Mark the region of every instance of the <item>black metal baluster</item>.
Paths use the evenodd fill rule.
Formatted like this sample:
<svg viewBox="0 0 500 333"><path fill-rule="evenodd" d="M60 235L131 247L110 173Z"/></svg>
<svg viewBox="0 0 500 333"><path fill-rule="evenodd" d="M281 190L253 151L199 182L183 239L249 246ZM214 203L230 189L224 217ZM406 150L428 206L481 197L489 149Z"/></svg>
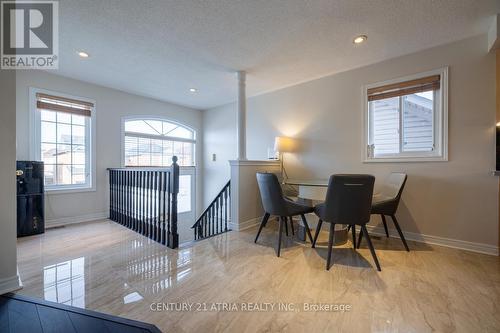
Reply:
<svg viewBox="0 0 500 333"><path fill-rule="evenodd" d="M162 229L162 244L165 245L166 243L166 228L165 230L166 225L166 221L167 215L166 217L167 212L166 203L166 190L167 178L168 174L167 172L163 172L163 181L162 185L163 199L163 210Z"/></svg>
<svg viewBox="0 0 500 333"><path fill-rule="evenodd" d="M149 172L149 176L150 182L148 199L149 201L149 222L148 226L149 228L148 232L148 236L151 240L153 237L153 224L154 220L153 201L153 196L154 190L153 192L154 182L154 172L150 171L152 172Z"/></svg>
<svg viewBox="0 0 500 333"><path fill-rule="evenodd" d="M224 222L225 224L224 231L227 232L227 224L228 220L227 207L227 189L225 189L224 192L224 207L225 217Z"/></svg>
<svg viewBox="0 0 500 333"><path fill-rule="evenodd" d="M113 219L113 170L110 170L109 173L109 190L110 194L109 203L110 201L109 208L109 217L112 221Z"/></svg>
<svg viewBox="0 0 500 333"><path fill-rule="evenodd" d="M167 246L171 247L170 242L170 235L171 229L170 231L171 225L170 227L171 217L171 175L172 175L171 171L169 171L167 177L167 183L166 192L168 197L167 202L168 206L167 207L168 210L167 215L167 230L166 228L167 234L166 233L167 238Z"/></svg>
<svg viewBox="0 0 500 333"><path fill-rule="evenodd" d="M131 218L130 209L130 173L129 171L125 171L126 179L126 223L128 228L132 227L131 226L131 221L130 216Z"/></svg>
<svg viewBox="0 0 500 333"><path fill-rule="evenodd" d="M162 176L162 172L158 172L158 180L157 195L158 205L157 232L156 242L161 242L161 220L162 216L161 211L161 202L162 204L161 197L161 186Z"/></svg>
<svg viewBox="0 0 500 333"><path fill-rule="evenodd" d="M138 232L137 231L138 211L137 198L138 200L137 193L137 171L133 171L133 214L134 218L133 219L134 231Z"/></svg>
<svg viewBox="0 0 500 333"><path fill-rule="evenodd" d="M223 228L223 193L221 193L221 195L219 197L219 203L220 215L219 213L220 218L219 222L220 226L220 232L222 233L224 229Z"/></svg>
<svg viewBox="0 0 500 333"><path fill-rule="evenodd" d="M114 204L113 188L114 190L113 180L114 170L109 170L109 180L110 202L109 207L110 209L109 218L114 221Z"/></svg>
<svg viewBox="0 0 500 333"><path fill-rule="evenodd" d="M123 173L122 171L118 171L119 177L118 176L119 180L119 223L122 224L123 224L123 190L122 186L123 182L122 176L123 178Z"/></svg>
<svg viewBox="0 0 500 333"><path fill-rule="evenodd" d="M153 238L156 242L157 240L157 224L159 216L158 215L156 195L157 195L158 181L158 172L156 171L154 172L153 173L153 178L154 182L153 193L152 198L154 202L153 217L153 235L152 240Z"/></svg>
<svg viewBox="0 0 500 333"><path fill-rule="evenodd" d="M218 200L219 196L217 196L215 203L215 208L214 206L215 214L215 220L216 234L219 233L219 222L218 205L219 205Z"/></svg>
<svg viewBox="0 0 500 333"><path fill-rule="evenodd" d="M145 207L145 172L140 172L141 184L140 189L141 187L141 225L140 227L142 236L143 235L145 235L145 212L146 214Z"/></svg>
<svg viewBox="0 0 500 333"><path fill-rule="evenodd" d="M128 170L129 178L129 217L130 223L129 228L134 231L134 208L133 201L134 197L133 176L133 172L132 170Z"/></svg>
<svg viewBox="0 0 500 333"><path fill-rule="evenodd" d="M149 234L150 228L149 229L150 217L150 199L149 201L150 195L150 171L146 172L146 196L145 194L146 202L146 219L145 217L146 225L146 231L145 235L149 238Z"/></svg>

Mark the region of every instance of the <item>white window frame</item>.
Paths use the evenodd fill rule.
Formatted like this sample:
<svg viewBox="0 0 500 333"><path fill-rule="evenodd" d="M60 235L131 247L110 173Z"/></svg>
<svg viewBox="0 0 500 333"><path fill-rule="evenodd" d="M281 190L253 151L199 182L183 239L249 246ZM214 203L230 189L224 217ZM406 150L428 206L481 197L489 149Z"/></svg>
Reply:
<svg viewBox="0 0 500 333"><path fill-rule="evenodd" d="M193 167L196 167L196 141L197 131L193 128L177 121L162 117L157 116L139 115L135 115L129 116L122 117L121 128L121 163L122 167L126 167L125 162L125 136L128 135L147 138L165 140L193 143ZM176 137L151 135L131 132L127 134L125 130L125 123L128 121L132 121L135 120L154 120L172 123L185 128L193 132L193 139L187 139Z"/></svg>
<svg viewBox="0 0 500 333"><path fill-rule="evenodd" d="M45 191L50 194L61 194L83 192L96 191L96 142L95 138L96 120L96 101L88 98L34 87L29 87L29 99L30 115L29 119L30 133L30 147L29 152L31 160L41 161L41 113L37 107L37 94L42 93L92 103L94 106L91 111L91 116L89 120L89 126L86 126L86 131L85 146L89 151L86 161L86 170L88 170L85 184L59 185L45 185Z"/></svg>
<svg viewBox="0 0 500 333"><path fill-rule="evenodd" d="M421 162L448 161L448 66L442 68L433 70L412 75L366 85L362 87L363 132L362 141L362 162L367 163L394 162ZM370 114L367 90L369 89L390 84L398 83L426 77L432 75L440 75L440 89L436 91L434 96L440 99L434 98L434 122L433 126L434 140L434 149L429 152L404 152L393 154L380 155L376 157L373 156L373 147L371 146L370 121ZM403 137L401 133L400 140Z"/></svg>

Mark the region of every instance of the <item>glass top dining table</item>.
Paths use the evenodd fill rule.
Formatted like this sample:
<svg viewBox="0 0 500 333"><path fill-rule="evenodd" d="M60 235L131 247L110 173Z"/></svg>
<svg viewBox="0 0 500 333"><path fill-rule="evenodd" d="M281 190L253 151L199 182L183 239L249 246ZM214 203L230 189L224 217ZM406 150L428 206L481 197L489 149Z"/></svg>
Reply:
<svg viewBox="0 0 500 333"><path fill-rule="evenodd" d="M325 200L329 179L295 179L291 178L284 180L284 184L290 185L298 187L298 196L299 198L312 200L317 203ZM347 225L337 224L335 227L335 245L345 244L347 241ZM305 230L300 219L299 222L299 230L298 235L300 240L305 240ZM311 219L312 215L308 219L309 228L315 229L317 224L317 218ZM322 229L326 230L327 226L324 223Z"/></svg>

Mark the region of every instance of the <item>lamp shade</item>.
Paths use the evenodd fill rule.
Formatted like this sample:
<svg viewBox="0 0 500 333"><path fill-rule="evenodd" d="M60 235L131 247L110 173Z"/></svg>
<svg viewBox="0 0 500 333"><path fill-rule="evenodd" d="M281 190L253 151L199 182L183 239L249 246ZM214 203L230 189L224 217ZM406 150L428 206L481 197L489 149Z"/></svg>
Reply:
<svg viewBox="0 0 500 333"><path fill-rule="evenodd" d="M296 150L297 146L297 142L295 139L288 137L276 137L275 140L275 144L274 148L276 152L277 151L281 153L286 152L292 152Z"/></svg>

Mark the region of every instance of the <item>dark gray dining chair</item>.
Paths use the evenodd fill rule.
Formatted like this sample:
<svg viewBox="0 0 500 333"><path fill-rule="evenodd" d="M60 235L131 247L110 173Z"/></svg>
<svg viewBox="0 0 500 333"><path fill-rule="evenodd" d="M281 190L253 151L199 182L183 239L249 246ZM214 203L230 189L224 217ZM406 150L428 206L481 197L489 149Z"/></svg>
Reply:
<svg viewBox="0 0 500 333"><path fill-rule="evenodd" d="M404 187L407 179L407 175L403 173L391 173L384 184L380 193L375 195L372 203L371 214L378 214L381 216L386 235L389 238L389 234L386 220L386 216L390 216L402 241L406 251L410 251L407 243L397 220L395 214L398 208ZM360 233L357 247L359 248L362 239L362 235Z"/></svg>
<svg viewBox="0 0 500 333"><path fill-rule="evenodd" d="M262 220L257 234L255 240L256 243L262 230L266 225L271 215L275 215L279 217L279 228L278 243L277 256L280 256L281 245L283 226L287 224L287 219L296 216L301 216L305 228L311 242L313 241L305 215L314 211L313 207L302 205L287 199L284 197L282 189L276 175L272 173L257 173L256 175L265 214Z"/></svg>
<svg viewBox="0 0 500 333"><path fill-rule="evenodd" d="M326 267L329 271L333 248L335 225L340 224L349 225L353 227L357 225L361 225L361 232L366 235L372 256L379 271L381 270L376 254L367 231L366 226L370 219L370 213L375 177L371 175L333 175L330 177L325 202L315 207L315 212L319 219L312 247L314 248L323 222L330 222L328 253Z"/></svg>

